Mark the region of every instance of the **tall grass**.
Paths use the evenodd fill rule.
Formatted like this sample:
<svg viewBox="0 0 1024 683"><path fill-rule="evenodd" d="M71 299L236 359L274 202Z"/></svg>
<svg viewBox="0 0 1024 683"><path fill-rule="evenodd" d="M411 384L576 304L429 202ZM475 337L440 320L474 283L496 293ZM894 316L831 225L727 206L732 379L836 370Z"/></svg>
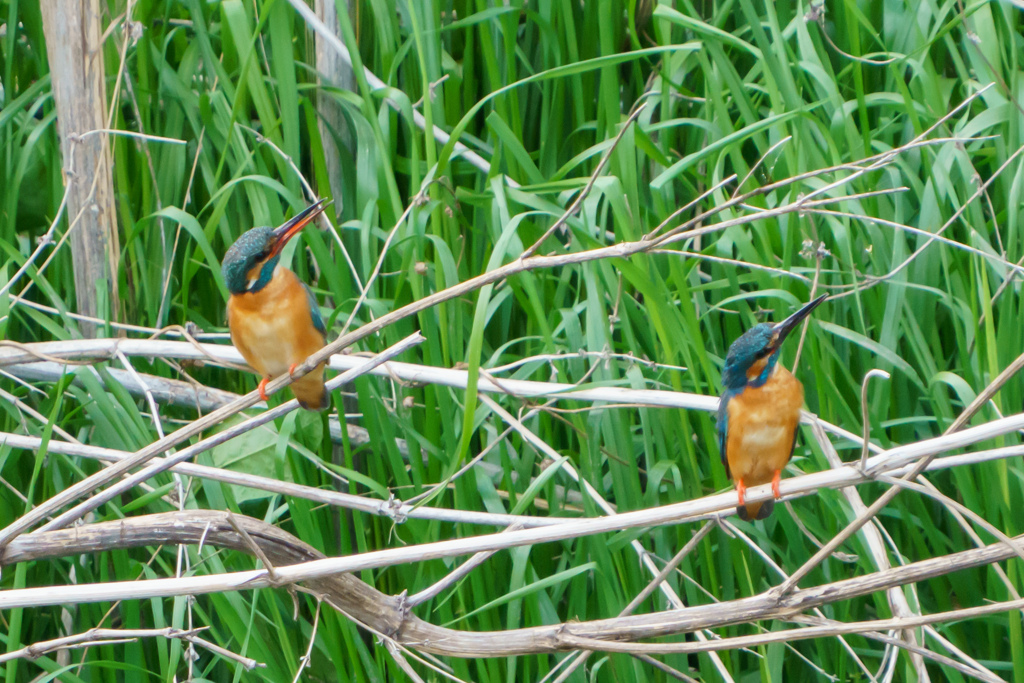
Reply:
<svg viewBox="0 0 1024 683"><path fill-rule="evenodd" d="M836 295L815 313L795 368L796 342L782 356L804 384L808 409L859 434L861 379L873 367L893 375L869 388L871 436L883 448L936 435L1021 351L1021 162L1012 156L1021 148L1021 10L1009 3L735 2L400 0L354 3L353 18L342 12L341 36L355 60L390 86L374 92L359 72L355 92L322 85L317 78L312 33L286 1L104 2L109 93L118 74L123 41L129 40L114 128L184 141L181 145L118 135L111 138L122 249L117 320L150 329L193 323L206 332L224 332L225 292L218 259L241 232L254 225L276 225L305 204L303 177L323 196L332 195L316 103L334 102L343 112L352 146L338 145L342 175L332 234L308 229L284 257L316 294L335 334L509 261L542 236L587 182L635 104L648 103L635 125L626 130L578 213L542 245L541 252L576 251L641 237L677 209L734 173L745 184L727 183L673 224L748 190L822 168L855 162L909 143L982 87L993 86L927 137L957 139L917 148L831 192L834 197L897 187L902 192L843 202L834 211L793 214L701 235L656 253L526 273L389 327L356 349L377 351L420 329L427 341L404 360L476 372L537 356L500 376L716 394L729 342L755 322L785 316L817 291ZM285 590L265 590L0 613L0 642L8 649L97 626L133 628L209 626L204 638L267 666L248 672L235 661L167 639L105 645L6 664L6 680L116 681L127 680L291 681L313 636L314 601L302 596L296 621ZM332 446L318 417L295 414L204 455L201 462L326 487L383 498L420 496L494 441L507 426L471 392L363 377L349 390L347 419L370 433L366 447ZM500 554L415 612L429 621L470 630L497 630L615 616L650 580L629 541L667 561L697 530L680 525L521 548ZM730 487L715 444L714 416L698 411L574 404L540 412L526 424L620 512L691 499ZM0 286L25 262L62 202L61 159L39 9L34 2L0 0L0 79ZM277 524L331 556L480 533L478 527L410 519L402 524L258 491L164 477L97 510L97 520L173 509L165 494L184 493L183 507L232 510ZM58 428L89 444L134 451L158 438L148 406L119 385L73 369L59 382L28 385L3 377L0 386L43 417L1 400L0 429L56 438ZM484 459L494 467L458 476L430 504L461 509L593 517L602 512L562 473L533 488L544 457L515 433L501 440ZM0 336L21 343L77 337L71 255L63 247L42 274L37 261L0 304ZM716 528L668 581L690 605L759 593L781 580L742 540ZM842 493L827 490L780 508L766 523L736 524L789 573L854 517ZM3 589L175 576L178 550L162 547L7 567L0 578ZM864 675L837 638L720 654L733 680L862 680ZM404 677L387 650L342 615L325 608L320 614L306 680L385 681ZM930 474L931 483L1011 536L1024 533L1024 466L1002 460ZM88 460L0 447L0 526L97 468ZM946 507L905 491L880 515L897 563L972 546ZM1020 612L940 627L941 634L1003 678L1024 683L1024 645ZM924 614L1010 597L990 568L920 582L910 602ZM462 681L541 680L561 657L445 661ZM449 572L454 564L439 560L360 574L389 595L422 590ZM258 379L239 371L132 361L140 371L246 393ZM667 674L627 655L595 655L569 680L667 680ZM802 582L810 586L878 569L859 535ZM254 567L247 555L187 548L186 572L217 573ZM891 615L883 595L830 605L825 615L845 622ZM413 109L490 162L484 173L413 123ZM767 192L750 203L768 209L823 187L836 173ZM662 662L702 681L723 679L710 656L669 655ZM1011 380L975 419L1019 412L1024 390ZM790 472L828 469L828 461L807 432L797 447ZM882 664L883 644L854 635L847 640L872 672ZM162 406L162 428L172 430L195 411ZM915 680L911 659L902 654L895 679ZM964 680L954 669L930 663L932 677ZM859 445L835 443L845 461L859 458ZM1008 563L1009 581L1024 591L1019 562ZM858 488L868 502L884 489L873 483ZM713 219L724 222L750 210L736 206ZM956 215L939 243L927 239ZM667 608L660 594L641 609ZM142 31L125 31L125 10ZM501 398L513 414L526 402ZM419 194L407 221L398 219Z"/></svg>

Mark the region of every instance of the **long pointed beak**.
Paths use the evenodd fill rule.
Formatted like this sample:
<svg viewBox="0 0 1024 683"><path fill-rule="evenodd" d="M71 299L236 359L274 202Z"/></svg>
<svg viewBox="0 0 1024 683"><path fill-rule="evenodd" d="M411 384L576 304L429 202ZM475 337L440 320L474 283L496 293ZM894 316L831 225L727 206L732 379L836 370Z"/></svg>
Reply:
<svg viewBox="0 0 1024 683"><path fill-rule="evenodd" d="M790 332L797 327L799 323L805 319L815 308L828 298L827 295L822 295L806 304L787 318L774 326L773 330L776 336L776 347L780 346Z"/></svg>
<svg viewBox="0 0 1024 683"><path fill-rule="evenodd" d="M289 240L326 209L328 205L324 199L320 199L271 232L274 237L274 243L272 251L273 255L279 254Z"/></svg>

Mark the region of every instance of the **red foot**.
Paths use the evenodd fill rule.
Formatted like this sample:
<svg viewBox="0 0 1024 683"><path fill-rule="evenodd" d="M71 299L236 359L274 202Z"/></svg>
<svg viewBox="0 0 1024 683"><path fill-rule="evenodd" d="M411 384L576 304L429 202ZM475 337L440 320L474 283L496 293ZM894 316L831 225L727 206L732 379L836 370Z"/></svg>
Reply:
<svg viewBox="0 0 1024 683"><path fill-rule="evenodd" d="M260 397L265 401L269 400L265 390L268 383L270 379L265 377L260 382L258 386L258 390Z"/></svg>
<svg viewBox="0 0 1024 683"><path fill-rule="evenodd" d="M290 365L288 372L289 376L293 375L295 370L298 366L298 363L294 363Z"/></svg>
<svg viewBox="0 0 1024 683"><path fill-rule="evenodd" d="M772 490L775 498L777 499L781 498L780 486L781 476L781 470L776 470L773 477L772 482Z"/></svg>
<svg viewBox="0 0 1024 683"><path fill-rule="evenodd" d="M740 506L744 506L745 500L746 487L741 479L736 481L736 486L738 497L738 502Z"/></svg>

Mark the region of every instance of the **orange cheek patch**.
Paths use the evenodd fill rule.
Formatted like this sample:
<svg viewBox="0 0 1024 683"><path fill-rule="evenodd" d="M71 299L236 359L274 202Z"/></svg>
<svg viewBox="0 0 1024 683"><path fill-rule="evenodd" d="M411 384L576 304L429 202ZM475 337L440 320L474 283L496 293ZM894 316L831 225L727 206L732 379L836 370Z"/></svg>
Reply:
<svg viewBox="0 0 1024 683"><path fill-rule="evenodd" d="M763 371L768 361L767 355L766 357L758 360L753 363L747 371L746 374L748 380L752 380L758 377Z"/></svg>
<svg viewBox="0 0 1024 683"><path fill-rule="evenodd" d="M263 266L263 263L257 263L254 267L249 270L247 274L247 280L251 282L259 279L261 270Z"/></svg>

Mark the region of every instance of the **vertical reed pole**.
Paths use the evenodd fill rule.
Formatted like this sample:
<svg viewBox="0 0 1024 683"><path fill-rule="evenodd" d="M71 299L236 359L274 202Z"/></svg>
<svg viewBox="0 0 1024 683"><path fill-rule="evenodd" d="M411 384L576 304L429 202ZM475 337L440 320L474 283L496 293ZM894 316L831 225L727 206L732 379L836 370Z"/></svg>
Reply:
<svg viewBox="0 0 1024 683"><path fill-rule="evenodd" d="M68 187L68 213L78 313L99 318L101 298L105 298L110 319L116 319L119 306L117 283L119 244L115 215L111 157L107 133L103 132L107 127L107 112L100 0L41 0L41 9L61 144L64 181ZM83 324L82 329L86 336L95 336L98 330L94 325Z"/></svg>

